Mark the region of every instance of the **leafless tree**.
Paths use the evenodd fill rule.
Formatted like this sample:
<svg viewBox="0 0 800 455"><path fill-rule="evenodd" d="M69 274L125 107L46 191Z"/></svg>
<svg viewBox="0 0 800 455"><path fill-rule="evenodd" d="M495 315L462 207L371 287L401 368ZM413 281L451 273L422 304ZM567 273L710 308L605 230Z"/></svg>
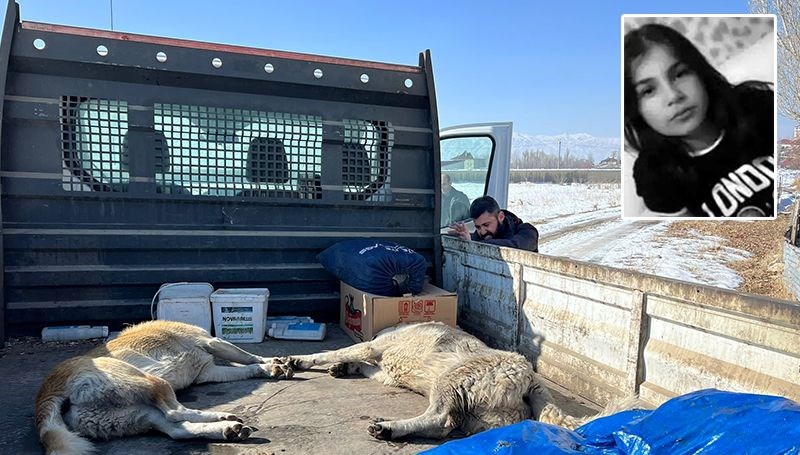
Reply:
<svg viewBox="0 0 800 455"><path fill-rule="evenodd" d="M767 14L775 14L778 20L777 28L778 52L777 94L779 102L779 110L786 117L800 122L800 3L796 0L749 0L749 8L752 13Z"/></svg>

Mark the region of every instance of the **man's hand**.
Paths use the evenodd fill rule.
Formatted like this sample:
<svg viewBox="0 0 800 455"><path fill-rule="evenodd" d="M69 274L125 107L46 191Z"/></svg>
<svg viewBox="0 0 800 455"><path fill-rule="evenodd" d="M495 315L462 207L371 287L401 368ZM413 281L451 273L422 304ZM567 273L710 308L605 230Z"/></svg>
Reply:
<svg viewBox="0 0 800 455"><path fill-rule="evenodd" d="M458 222L450 225L449 227L448 234L457 236L462 239L467 241L471 240L471 236L467 229L466 225L462 222Z"/></svg>

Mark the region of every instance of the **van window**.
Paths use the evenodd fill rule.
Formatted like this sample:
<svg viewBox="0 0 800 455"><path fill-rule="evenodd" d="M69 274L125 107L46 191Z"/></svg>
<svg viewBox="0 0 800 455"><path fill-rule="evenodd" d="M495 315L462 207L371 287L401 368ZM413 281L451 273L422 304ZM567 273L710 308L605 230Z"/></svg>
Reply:
<svg viewBox="0 0 800 455"><path fill-rule="evenodd" d="M451 137L440 141L441 170L443 177L443 183L448 180L451 188L442 187L442 205L440 226L445 227L452 223L469 219L469 204L477 198L485 195L492 155L494 148L494 142L490 136ZM467 204L460 202L465 199L469 202Z"/></svg>
<svg viewBox="0 0 800 455"><path fill-rule="evenodd" d="M322 162L323 122L319 116L177 104L158 103L153 106L153 126L152 147L154 167L152 177L158 194L230 197L322 199ZM63 96L61 109L64 158L64 189L70 191L129 191L128 103L121 101ZM390 122L377 120L343 119L342 124L342 188L344 201L392 202L390 169L395 132ZM145 155L137 154L137 159L148 159Z"/></svg>
<svg viewBox="0 0 800 455"><path fill-rule="evenodd" d="M124 101L111 100L72 96L62 96L60 106L60 118L62 134L63 169L62 188L68 191L127 191L130 179L129 170L129 158L124 138L128 129L128 104Z"/></svg>
<svg viewBox="0 0 800 455"><path fill-rule="evenodd" d="M389 121L344 119L344 139L342 151L342 181L345 200L351 200L375 202L391 202L390 168L392 148L394 144L394 129Z"/></svg>
<svg viewBox="0 0 800 455"><path fill-rule="evenodd" d="M159 192L170 194L179 193L208 196L234 196L320 199L322 195L321 183L322 161L322 122L321 117L282 113L172 104L155 104L154 109L154 128L163 134L163 143L157 151L155 177Z"/></svg>

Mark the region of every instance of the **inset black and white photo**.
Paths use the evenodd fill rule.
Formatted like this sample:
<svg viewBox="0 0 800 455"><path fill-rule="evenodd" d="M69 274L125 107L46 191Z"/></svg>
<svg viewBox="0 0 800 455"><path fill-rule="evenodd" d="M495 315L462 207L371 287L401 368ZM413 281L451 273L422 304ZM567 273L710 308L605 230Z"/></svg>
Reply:
<svg viewBox="0 0 800 455"><path fill-rule="evenodd" d="M622 194L623 218L687 217L692 218L774 218L776 203L776 99L775 95L776 51L775 17L771 15L711 16L659 16L624 15L622 19L622 106L623 111Z"/></svg>

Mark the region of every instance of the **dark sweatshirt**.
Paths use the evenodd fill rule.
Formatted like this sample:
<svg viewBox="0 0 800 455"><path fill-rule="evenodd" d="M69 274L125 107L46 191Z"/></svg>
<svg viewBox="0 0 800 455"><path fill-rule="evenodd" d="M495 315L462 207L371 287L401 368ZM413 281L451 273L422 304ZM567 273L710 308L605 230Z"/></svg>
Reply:
<svg viewBox="0 0 800 455"><path fill-rule="evenodd" d="M711 150L700 156L690 156L684 152L666 149L652 153L640 153L634 164L633 173L637 191L649 209L657 212L672 213L686 208L692 216L729 217L740 216L753 216L768 217L773 215L775 174L774 150L773 91L762 84L749 84L745 83L735 88L736 99L742 112L735 130L726 131L721 141Z"/></svg>
<svg viewBox="0 0 800 455"><path fill-rule="evenodd" d="M499 226L497 234L490 239L485 239L479 236L477 231L471 234L472 241L473 240L501 246L517 248L534 252L538 252L538 242L539 234L537 229L529 223L525 223L510 211L506 210L501 210L505 216L504 220Z"/></svg>

